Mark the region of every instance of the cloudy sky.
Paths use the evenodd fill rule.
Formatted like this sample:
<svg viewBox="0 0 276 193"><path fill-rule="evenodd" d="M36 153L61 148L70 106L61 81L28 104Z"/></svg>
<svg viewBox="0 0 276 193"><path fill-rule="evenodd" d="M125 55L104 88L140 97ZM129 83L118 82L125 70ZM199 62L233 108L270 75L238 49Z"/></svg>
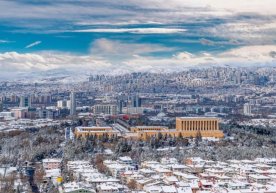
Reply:
<svg viewBox="0 0 276 193"><path fill-rule="evenodd" d="M5 78L20 73L38 73L62 71L67 71L83 73L107 73L114 74L138 71L147 72L168 72L196 67L213 66L255 66L276 65L276 0L234 0L228 1L216 0L96 0L0 0L0 76Z"/></svg>

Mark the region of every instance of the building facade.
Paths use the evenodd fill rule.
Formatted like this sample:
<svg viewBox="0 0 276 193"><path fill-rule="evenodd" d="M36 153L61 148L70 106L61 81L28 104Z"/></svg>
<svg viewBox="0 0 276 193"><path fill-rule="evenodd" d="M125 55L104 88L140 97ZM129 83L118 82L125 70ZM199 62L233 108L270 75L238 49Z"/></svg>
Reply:
<svg viewBox="0 0 276 193"><path fill-rule="evenodd" d="M247 103L245 103L243 107L244 107L243 110L244 115L248 116L252 115L252 111L251 104Z"/></svg>
<svg viewBox="0 0 276 193"><path fill-rule="evenodd" d="M4 111L3 110L3 103L4 102L0 101L0 112Z"/></svg>
<svg viewBox="0 0 276 193"><path fill-rule="evenodd" d="M20 107L31 107L31 97L27 97L24 96L20 97Z"/></svg>
<svg viewBox="0 0 276 193"><path fill-rule="evenodd" d="M57 107L62 109L67 107L67 101L65 100L60 100L58 101L57 102ZM70 106L70 105L69 104L69 106Z"/></svg>
<svg viewBox="0 0 276 193"><path fill-rule="evenodd" d="M117 114L117 105L105 104L103 105L97 105L93 106L93 110L94 114L102 114L115 115Z"/></svg>
<svg viewBox="0 0 276 193"><path fill-rule="evenodd" d="M135 132L146 131L155 131L153 132L162 131L167 131L168 129L168 127L162 126L134 126L136 127L132 127L130 128L131 132Z"/></svg>
<svg viewBox="0 0 276 193"><path fill-rule="evenodd" d="M146 140L152 137L158 137L162 136L173 137L180 137L178 136L187 137L195 137L199 136L206 137L223 138L224 136L223 132L219 130L219 118L199 117L177 117L176 120L176 129L169 129L168 127L160 126L140 126L130 127L130 131L125 133L126 134L121 136L128 138L139 139ZM118 136L119 131L115 130L111 127L77 127L75 130L75 137L101 136L105 135L109 136Z"/></svg>
<svg viewBox="0 0 276 193"><path fill-rule="evenodd" d="M80 137L85 137L94 136L98 136L96 137L107 135L109 137L115 137L119 135L119 132L115 130L114 131L112 127L100 127L95 126L91 127L76 127L75 130L75 137L79 138Z"/></svg>
<svg viewBox="0 0 276 193"><path fill-rule="evenodd" d="M70 115L72 116L76 115L76 99L75 92L71 92L70 97Z"/></svg>
<svg viewBox="0 0 276 193"><path fill-rule="evenodd" d="M43 159L42 161L43 167L46 171L47 170L59 169L61 165L62 160L60 159Z"/></svg>
<svg viewBox="0 0 276 193"><path fill-rule="evenodd" d="M176 131L180 132L184 137L196 137L199 133L200 131L200 135L203 137L214 137L221 138L224 136L222 131L219 130L219 120L218 118L200 117L180 117L176 118Z"/></svg>

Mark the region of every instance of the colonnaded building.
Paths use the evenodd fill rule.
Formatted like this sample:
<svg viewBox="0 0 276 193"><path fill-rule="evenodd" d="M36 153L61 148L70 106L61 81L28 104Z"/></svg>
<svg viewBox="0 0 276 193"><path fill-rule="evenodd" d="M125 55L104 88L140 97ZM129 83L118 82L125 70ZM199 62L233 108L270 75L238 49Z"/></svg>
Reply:
<svg viewBox="0 0 276 193"><path fill-rule="evenodd" d="M153 136L157 136L161 134L173 137L179 137L180 135L184 137L195 137L199 135L206 137L223 138L224 136L223 132L219 130L219 118L199 117L176 117L176 125L175 129L169 129L168 127L160 126L139 126L131 127L129 131L123 133L111 127L99 127L95 126L91 127L76 127L75 132L76 137L99 136L105 135L110 137L111 136L118 136L128 138L136 138L140 139L145 140Z"/></svg>
<svg viewBox="0 0 276 193"><path fill-rule="evenodd" d="M186 137L193 136L191 137L195 137L200 131L201 136L204 137L212 137L221 138L224 136L222 131L219 130L219 120L218 118L200 117L178 117L180 118L176 118L176 131L181 132L182 135Z"/></svg>

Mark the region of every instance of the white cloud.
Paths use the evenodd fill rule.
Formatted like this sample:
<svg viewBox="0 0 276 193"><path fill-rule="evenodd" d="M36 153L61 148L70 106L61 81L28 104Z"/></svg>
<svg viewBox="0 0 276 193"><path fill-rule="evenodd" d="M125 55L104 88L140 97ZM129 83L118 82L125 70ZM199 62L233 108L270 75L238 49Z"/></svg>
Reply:
<svg viewBox="0 0 276 193"><path fill-rule="evenodd" d="M49 0L42 4L23 3L25 1L0 1L0 21L9 22L9 25L23 27L17 31L30 31L40 33L42 28L46 32L62 32L66 31L87 32L93 33L97 32L147 34L160 34L183 33L186 29L180 29L174 26L184 23L195 23L201 25L198 23L210 22L211 27L203 25L203 28L191 32L208 37L209 34L225 38L236 39L244 39L250 41L255 41L255 44L264 44L273 43L275 31L275 21L276 14L275 10L276 4L276 0L231 0L226 3L222 0L148 0L144 1L136 0L127 1L123 0L111 0L99 1L95 0L87 1L78 1L77 5L74 1L57 1L53 2ZM130 26L139 24L163 24L171 27L133 28ZM243 18L248 24L243 25L241 20L237 16L246 14L254 19ZM220 22L231 23L216 26L216 22L211 23L213 18L218 18ZM124 25L129 28L116 28L116 25ZM258 25L254 27L256 19L261 18ZM240 22L241 24L234 25Z"/></svg>
<svg viewBox="0 0 276 193"><path fill-rule="evenodd" d="M91 44L91 53L94 55L98 55L108 57L120 56L123 57L133 57L134 55L147 54L155 52L170 51L171 49L160 45L152 44L144 44L130 43L126 43L121 41L105 39L106 38L100 38L102 39L98 39Z"/></svg>
<svg viewBox="0 0 276 193"><path fill-rule="evenodd" d="M216 37L220 37L230 39L241 41L249 45L256 44L275 44L276 22L270 20L266 21L259 19L261 20L253 20L245 22L234 22L221 24L217 26L210 28L206 28L205 31L206 32Z"/></svg>
<svg viewBox="0 0 276 193"><path fill-rule="evenodd" d="M275 65L276 61L275 55L276 51L276 46L272 45L267 45L263 46L247 46L227 51L217 54L204 53L198 54L193 54L186 52L179 53L171 57L166 58L146 57L135 55L132 57L115 62L111 60L105 59L103 57L88 55L76 55L65 53L46 52L38 53L20 54L16 52L8 52L0 54L0 66L1 70L0 74L11 72L11 78L13 73L20 72L38 72L46 70L53 70L57 69L62 70L73 70L75 74L85 73L96 73L117 74L140 71L145 72L168 72L184 70L188 68L213 65L249 66L252 65ZM108 50L112 49L108 46L102 49Z"/></svg>
<svg viewBox="0 0 276 193"><path fill-rule="evenodd" d="M137 71L160 72L169 72L185 70L185 69L190 68L205 66L219 66L230 65L234 67L244 66L255 66L272 65L276 63L275 52L276 54L276 46L272 45L267 45L263 46L246 46L216 54L206 53L206 52L198 54L192 54L188 52L182 52L175 55L171 58L165 58L139 57L134 58L123 62L124 69L131 69L131 71Z"/></svg>
<svg viewBox="0 0 276 193"><path fill-rule="evenodd" d="M183 10L183 8L207 8L212 9L216 11L224 11L228 12L228 11L237 13L241 12L245 12L256 13L264 15L276 15L275 11L276 3L274 0L249 0L251 1L243 0L233 0L225 2L226 1L218 0L184 0L186 1L180 0L169 0L171 1L163 0L152 0L142 1L134 0L130 2L137 4L136 5L138 6L152 8L166 9Z"/></svg>
<svg viewBox="0 0 276 193"><path fill-rule="evenodd" d="M22 54L15 52L7 52L0 54L0 64L1 72L6 73L4 72L10 71L15 72L20 71L18 72L24 71L28 72L45 70L60 69L79 69L79 68L92 70L90 69L103 69L112 65L103 59L97 59L96 57L85 55L75 55L64 53L49 52L35 53Z"/></svg>
<svg viewBox="0 0 276 193"><path fill-rule="evenodd" d="M188 22L192 22L207 21L211 18L226 18L227 22L232 20L236 15L243 14L250 14L256 18L260 16L267 17L272 17L276 16L275 8L276 4L276 0L231 0L226 3L222 0L145 0L147 1L135 0L128 1L122 0L111 0L99 1L95 0L87 1L78 1L77 5L74 1L54 1L46 0L44 4L28 3L24 3L24 1L0 1L0 20L8 21L9 25L25 27L23 30L32 30L37 29L34 31L41 33L40 29L44 29L46 33L53 30L60 31L65 31L73 29L78 29L83 32L110 32L117 33L121 32L136 33L182 33L183 29L158 28L124 29L95 29L84 29L83 25L92 28L88 25L109 25L114 27L114 25L145 24L157 23L168 24L176 24Z"/></svg>
<svg viewBox="0 0 276 193"><path fill-rule="evenodd" d="M32 43L27 45L25 48L30 48L38 45L42 43L41 41L36 41Z"/></svg>
<svg viewBox="0 0 276 193"><path fill-rule="evenodd" d="M272 60L273 60L273 58L270 54L276 51L276 46L274 45L266 45L264 46L246 46L239 48L233 49L219 54L220 57L225 57L236 58L240 60L244 60L242 59L248 60L252 60L260 62L266 62Z"/></svg>
<svg viewBox="0 0 276 193"><path fill-rule="evenodd" d="M97 1L93 0L89 1L78 1L78 5L72 1L57 1L53 2L49 0L50 4L37 4L25 3L14 1L0 1L0 18L48 18L55 19L59 18L72 20L77 22L81 22L84 15L89 16L100 16L104 14L106 16L118 15L125 16L124 22L133 20L135 21L140 19L137 16L143 17L142 13L146 15L144 18L149 20L149 16L156 13L160 10L165 13L173 11L179 13L179 12L184 13L190 10L197 11L206 11L206 13L211 12L217 16L232 13L239 13L244 12L257 13L263 15L276 15L275 10L276 4L275 0L232 0L227 2L220 0L165 0L146 0L148 1L134 0L129 1L121 0L112 1L114 0ZM112 18L115 20L118 18L114 17ZM168 20L172 18L167 18Z"/></svg>
<svg viewBox="0 0 276 193"><path fill-rule="evenodd" d="M10 43L12 41L4 40L0 40L0 44L3 43Z"/></svg>
<svg viewBox="0 0 276 193"><path fill-rule="evenodd" d="M123 21L119 22L121 21L116 22L112 21L102 21L104 22L94 21L89 20L87 21L81 21L74 23L77 25L83 26L96 25L109 25L114 26L112 25L117 26L131 25L144 24L162 24L164 23L153 21L142 21L138 19L139 20L133 20Z"/></svg>
<svg viewBox="0 0 276 193"><path fill-rule="evenodd" d="M92 29L76 30L73 32L84 32L89 33L87 32L93 33L97 32L97 33L101 32L106 33L106 32L111 33L126 33L143 34L164 34L179 33L187 31L185 29L169 28L122 28L120 29Z"/></svg>
<svg viewBox="0 0 276 193"><path fill-rule="evenodd" d="M105 6L104 4L96 6L91 2L92 4L88 5L87 3L82 4L82 1L77 4L64 1L62 2L57 1L53 2L50 0L48 4L46 2L45 4L27 3L17 1L0 1L0 18L6 19L7 18L30 19L55 19L55 20L59 19L77 21L84 16L102 16L103 14L110 15L114 14L123 15L131 14L131 11L120 9L110 6Z"/></svg>
<svg viewBox="0 0 276 193"><path fill-rule="evenodd" d="M183 52L179 53L173 56L177 59L181 60L192 59L190 58L194 57L194 55L188 52Z"/></svg>

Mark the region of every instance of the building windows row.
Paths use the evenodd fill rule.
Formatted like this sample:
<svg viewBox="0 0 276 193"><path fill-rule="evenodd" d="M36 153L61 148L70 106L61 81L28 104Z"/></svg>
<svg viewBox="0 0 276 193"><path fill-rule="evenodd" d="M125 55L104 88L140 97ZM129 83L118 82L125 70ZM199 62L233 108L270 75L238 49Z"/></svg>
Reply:
<svg viewBox="0 0 276 193"><path fill-rule="evenodd" d="M218 121L216 120L202 121L198 120L200 121L181 121L181 130L194 131L200 130L204 131L213 130L218 130Z"/></svg>

